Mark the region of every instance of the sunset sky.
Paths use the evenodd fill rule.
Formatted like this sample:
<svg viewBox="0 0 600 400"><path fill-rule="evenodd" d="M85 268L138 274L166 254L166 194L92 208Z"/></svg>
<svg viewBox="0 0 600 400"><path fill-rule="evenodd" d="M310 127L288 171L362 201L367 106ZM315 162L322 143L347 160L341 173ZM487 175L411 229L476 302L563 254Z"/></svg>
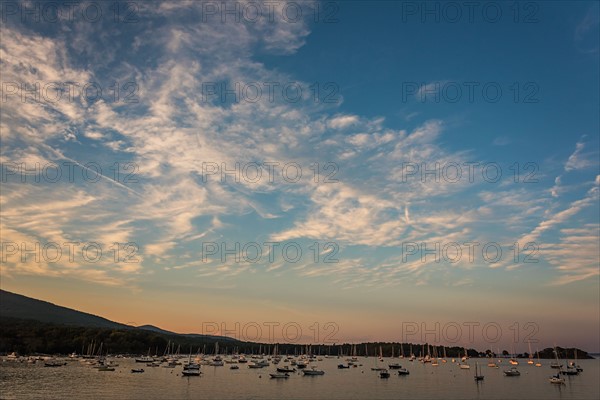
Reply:
<svg viewBox="0 0 600 400"><path fill-rule="evenodd" d="M301 327L303 342L401 340L421 342L422 327L462 325L462 336L453 344L442 334L427 341L471 347L527 351L527 334L542 348L556 344L600 352L600 194L599 3L593 2L480 2L473 10L448 8L444 2L228 2L183 1L141 3L83 2L70 15L63 3L48 9L37 3L3 3L1 37L1 288L134 325L151 324L177 332L222 333L253 340L249 323L263 326L261 340L267 341L270 322L279 340L285 324ZM503 331L496 343L486 339L481 327L492 322ZM475 338L469 338L469 323L474 323ZM420 333L405 336L416 325Z"/></svg>

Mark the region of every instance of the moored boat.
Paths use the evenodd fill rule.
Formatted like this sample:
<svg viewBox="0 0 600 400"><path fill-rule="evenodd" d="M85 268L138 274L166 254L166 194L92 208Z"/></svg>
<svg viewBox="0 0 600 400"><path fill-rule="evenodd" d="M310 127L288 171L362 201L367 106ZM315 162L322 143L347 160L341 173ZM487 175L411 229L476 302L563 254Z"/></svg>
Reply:
<svg viewBox="0 0 600 400"><path fill-rule="evenodd" d="M382 369L379 374L380 378L385 379L389 378L390 376L390 374L388 370L386 369Z"/></svg>
<svg viewBox="0 0 600 400"><path fill-rule="evenodd" d="M200 376L201 372L199 369L184 369L182 372L182 376Z"/></svg>
<svg viewBox="0 0 600 400"><path fill-rule="evenodd" d="M481 381L485 378L484 377L479 370L478 365L478 363L476 363L475 370L474 379L477 383L477 381Z"/></svg>
<svg viewBox="0 0 600 400"><path fill-rule="evenodd" d="M297 371L293 368L285 367L278 367L277 370L277 372L284 373L289 373Z"/></svg>
<svg viewBox="0 0 600 400"><path fill-rule="evenodd" d="M305 369L303 370L303 374L306 376L314 376L319 375L323 375L326 373L322 370L317 370L316 367L311 368L313 369Z"/></svg>
<svg viewBox="0 0 600 400"><path fill-rule="evenodd" d="M520 372L518 371L516 367L512 367L509 369L504 371L504 375L507 376L513 377L514 376L520 376Z"/></svg>
<svg viewBox="0 0 600 400"><path fill-rule="evenodd" d="M44 366L47 367L58 367L63 366L67 364L65 361L57 359L49 359L44 362Z"/></svg>

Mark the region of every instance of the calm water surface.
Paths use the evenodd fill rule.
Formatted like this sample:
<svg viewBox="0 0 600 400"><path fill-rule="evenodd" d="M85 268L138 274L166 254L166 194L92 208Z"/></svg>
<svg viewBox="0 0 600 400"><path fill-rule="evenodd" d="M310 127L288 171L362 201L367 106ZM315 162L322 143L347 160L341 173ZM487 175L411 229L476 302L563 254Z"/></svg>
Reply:
<svg viewBox="0 0 600 400"><path fill-rule="evenodd" d="M543 360L543 367L535 367L522 360L518 367L522 375L518 377L505 377L501 371L509 366L506 360L499 369L488 368L486 360L481 360L480 366L485 376L484 381L478 384L473 380L475 360L470 360L472 370L462 370L450 361L435 366L405 359L385 359L378 366L399 362L410 371L410 376L399 376L392 370L390 379L380 379L378 373L370 370L377 365L377 358L360 358L361 367L337 370L337 366L344 359L332 358L314 363L326 373L322 376L306 376L296 373L284 380L269 378L269 373L275 371L275 366L252 370L242 363L239 370L229 370L229 364L221 367L201 366L201 377L181 377L181 365L174 369L148 367L131 359L115 359L119 365L114 372L102 372L72 360L65 367L47 368L40 361L36 364L5 362L0 363L0 399L53 399L76 398L94 399L98 398L123 399L361 399L600 399L600 360L579 360L584 371L578 376L566 376L566 385L552 385L547 378L556 371L549 367L550 360ZM130 374L131 368L144 368L146 372L141 374ZM282 361L279 366L288 365Z"/></svg>

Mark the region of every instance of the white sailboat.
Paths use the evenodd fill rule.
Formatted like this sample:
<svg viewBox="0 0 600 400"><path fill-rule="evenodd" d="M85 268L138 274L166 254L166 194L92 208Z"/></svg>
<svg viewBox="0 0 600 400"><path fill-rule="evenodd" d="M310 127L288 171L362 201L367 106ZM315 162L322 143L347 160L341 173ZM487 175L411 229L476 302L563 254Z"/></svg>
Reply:
<svg viewBox="0 0 600 400"><path fill-rule="evenodd" d="M436 348L434 345L433 350L432 366L438 366L439 364L439 360L437 350L437 346Z"/></svg>
<svg viewBox="0 0 600 400"><path fill-rule="evenodd" d="M554 352L556 361L552 362L551 361L550 367L554 369L562 369L562 367L560 364L558 356L558 353L555 344L554 348Z"/></svg>
<svg viewBox="0 0 600 400"><path fill-rule="evenodd" d="M528 354L529 360L528 358L527 364L532 365L534 364L532 351L531 350L531 344L529 340L528 343L528 347L529 351Z"/></svg>
<svg viewBox="0 0 600 400"><path fill-rule="evenodd" d="M514 351L514 348L511 347L511 357L509 361L510 364L513 365L517 365L519 364L517 360L516 359L516 355Z"/></svg>
<svg viewBox="0 0 600 400"><path fill-rule="evenodd" d="M552 376L549 378L549 382L553 384L558 384L560 385L565 384L565 379L560 377L560 373L563 372L559 370L557 373L556 375ZM559 365L559 369L560 369L560 364L558 358L558 353L555 345L554 351L557 365Z"/></svg>
<svg viewBox="0 0 600 400"><path fill-rule="evenodd" d="M224 366L224 362L222 358L219 353L219 346L218 342L215 342L215 355L211 361L209 365L212 366Z"/></svg>
<svg viewBox="0 0 600 400"><path fill-rule="evenodd" d="M468 355L465 347L464 349L465 355L464 355L461 360L463 362L459 364L460 369L470 369L470 365L466 362L468 359Z"/></svg>
<svg viewBox="0 0 600 400"><path fill-rule="evenodd" d="M541 367L542 365L540 361L539 355L539 351L540 350L536 349L537 357L537 362L535 364L536 367Z"/></svg>

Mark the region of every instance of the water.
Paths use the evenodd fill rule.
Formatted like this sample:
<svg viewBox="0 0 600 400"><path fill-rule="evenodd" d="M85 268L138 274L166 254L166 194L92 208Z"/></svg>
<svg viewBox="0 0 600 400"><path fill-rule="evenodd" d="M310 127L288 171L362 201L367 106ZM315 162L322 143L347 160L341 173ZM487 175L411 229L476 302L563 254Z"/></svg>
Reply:
<svg viewBox="0 0 600 400"><path fill-rule="evenodd" d="M397 362L411 371L409 376L400 376L392 369L390 379L382 379L370 368L377 366L377 357L358 358L363 365L356 368L338 369L336 364L343 363L344 359L332 358L316 362L317 367L326 371L324 376L305 376L296 372L286 380L270 379L269 373L275 371L275 366L258 369L249 369L246 364L239 364L240 370L230 370L228 365L220 367L201 366L202 377L181 377L181 365L174 369L148 367L131 359L116 359L119 365L114 372L102 372L72 360L65 367L47 368L41 363L32 364L4 361L0 365L0 399L62 399L66 398L155 399L307 399L525 399L600 399L600 359L578 361L584 371L578 376L564 376L567 385L551 385L547 379L557 371L549 367L550 360L542 360L543 366L538 368L521 361L517 367L522 375L518 377L505 377L502 371L509 366L507 360L502 361L500 369L489 368L485 359L479 365L486 380L477 384L473 378L476 359L470 359L471 370L462 370L450 361L435 366L405 359L386 359L378 365L382 367ZM141 374L130 373L131 368L144 368L146 372ZM290 365L282 361L279 366Z"/></svg>

